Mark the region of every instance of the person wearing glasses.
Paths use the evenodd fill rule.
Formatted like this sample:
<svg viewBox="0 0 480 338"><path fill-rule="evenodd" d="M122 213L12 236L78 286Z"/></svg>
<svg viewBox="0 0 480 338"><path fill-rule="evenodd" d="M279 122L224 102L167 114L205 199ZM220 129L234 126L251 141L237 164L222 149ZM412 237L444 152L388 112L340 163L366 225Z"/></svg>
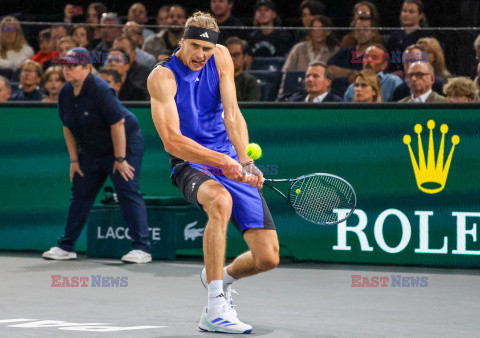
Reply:
<svg viewBox="0 0 480 338"><path fill-rule="evenodd" d="M414 63L409 67L406 75L408 84L411 90L411 95L399 101L401 103L424 103L447 102L447 99L436 92L432 91L432 87L435 81L435 78L433 66L427 62L419 62Z"/></svg>
<svg viewBox="0 0 480 338"><path fill-rule="evenodd" d="M157 62L154 56L140 48L143 43L143 38L142 27L134 21L129 21L123 26L122 30L123 34L129 38L133 41L135 45L135 49L136 59L138 63L142 64L151 70L154 68Z"/></svg>
<svg viewBox="0 0 480 338"><path fill-rule="evenodd" d="M5 68L16 69L20 68L23 62L34 55L34 50L27 43L20 24L17 19L11 16L6 16L0 23L0 68Z"/></svg>
<svg viewBox="0 0 480 338"><path fill-rule="evenodd" d="M60 260L77 259L74 250L75 243L84 226L91 208L99 191L108 177L113 181L124 218L128 226L133 248L129 253L122 257L122 261L132 263L146 263L151 261L149 233L145 203L139 191L139 177L144 148L144 140L136 117L122 105L107 82L91 73L92 61L89 51L82 47L74 47L62 59L63 72L67 82L60 91L58 101L59 113L63 126L64 135L70 158L70 180L72 184L72 196L64 235L58 240L58 244L41 256L47 259Z"/></svg>

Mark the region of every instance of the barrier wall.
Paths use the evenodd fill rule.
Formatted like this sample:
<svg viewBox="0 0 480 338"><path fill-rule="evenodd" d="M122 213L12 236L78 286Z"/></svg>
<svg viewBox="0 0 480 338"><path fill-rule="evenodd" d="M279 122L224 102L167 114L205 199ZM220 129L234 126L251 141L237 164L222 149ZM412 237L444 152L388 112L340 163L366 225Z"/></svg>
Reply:
<svg viewBox="0 0 480 338"><path fill-rule="evenodd" d="M358 208L353 216L338 226L324 227L308 223L295 215L281 197L266 188L264 192L278 229L282 254L301 260L480 267L480 240L478 223L480 219L480 179L478 173L480 162L480 137L477 129L480 124L480 105L405 105L359 106L331 105L320 108L309 105L245 105L242 110L249 127L251 141L259 143L265 154L257 163L268 177L287 178L314 172L328 172L344 177L355 187L358 199ZM47 249L62 232L69 200L68 157L56 108L52 106L22 107L0 106L0 149L2 160L0 164L0 249ZM147 195L179 196L178 190L170 184L168 158L153 126L148 105L130 108L138 116L146 141L146 151L142 168L141 189ZM233 256L245 249L241 236L230 228L227 255ZM418 124L423 130L420 135L423 152L419 151L419 140L414 128ZM442 124L449 126L442 145ZM452 135L458 135L459 141L452 150ZM433 120L435 124L430 137L428 120ZM410 135L411 154L407 145L405 135ZM85 249L83 239L77 249ZM420 168L416 175L414 169L416 165Z"/></svg>

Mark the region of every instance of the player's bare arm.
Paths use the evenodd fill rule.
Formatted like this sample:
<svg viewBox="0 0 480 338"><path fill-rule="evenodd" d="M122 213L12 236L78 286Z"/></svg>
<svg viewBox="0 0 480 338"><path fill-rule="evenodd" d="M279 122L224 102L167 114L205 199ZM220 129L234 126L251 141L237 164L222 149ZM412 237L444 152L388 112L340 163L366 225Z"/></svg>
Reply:
<svg viewBox="0 0 480 338"><path fill-rule="evenodd" d="M238 156L241 163L245 163L253 161L247 156L246 149L249 143L248 130L245 120L238 106L234 78L234 66L229 52L227 48L218 44L214 55L220 79L219 85L224 111L224 121L226 130L229 138L236 150ZM256 168L251 172L256 177L249 183L255 187L262 187L263 183L263 174Z"/></svg>
<svg viewBox="0 0 480 338"><path fill-rule="evenodd" d="M242 180L241 168L235 160L224 154L214 151L202 146L188 137L181 135L179 116L175 101L175 96L177 88L174 75L169 69L162 67L157 67L150 75L147 82L148 88L151 98L151 104L152 116L155 126L167 152L174 156L182 159L188 161L225 168L229 168L228 172L231 172L231 178L226 173L227 177L238 181Z"/></svg>

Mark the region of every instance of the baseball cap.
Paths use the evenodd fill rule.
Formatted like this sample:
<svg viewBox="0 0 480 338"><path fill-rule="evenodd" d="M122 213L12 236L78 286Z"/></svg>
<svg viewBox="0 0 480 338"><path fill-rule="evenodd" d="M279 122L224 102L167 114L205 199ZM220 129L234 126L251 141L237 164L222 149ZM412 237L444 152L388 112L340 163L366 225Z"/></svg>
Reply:
<svg viewBox="0 0 480 338"><path fill-rule="evenodd" d="M276 11L276 7L273 1L271 0L260 0L256 2L254 6L254 11L258 10L260 7L265 6L269 8L274 11Z"/></svg>
<svg viewBox="0 0 480 338"><path fill-rule="evenodd" d="M77 47L70 49L61 59L64 63L75 64L91 64L92 62L91 56L89 51L85 48L81 47Z"/></svg>

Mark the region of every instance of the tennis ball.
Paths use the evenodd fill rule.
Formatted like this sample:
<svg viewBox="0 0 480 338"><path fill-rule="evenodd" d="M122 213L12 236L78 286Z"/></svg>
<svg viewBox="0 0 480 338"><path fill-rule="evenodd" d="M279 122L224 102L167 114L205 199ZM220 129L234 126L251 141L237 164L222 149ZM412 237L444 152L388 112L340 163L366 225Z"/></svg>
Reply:
<svg viewBox="0 0 480 338"><path fill-rule="evenodd" d="M298 194L302 191L299 189L297 189L295 190L296 194Z"/></svg>
<svg viewBox="0 0 480 338"><path fill-rule="evenodd" d="M259 145L255 143L251 143L247 146L246 150L247 154L252 160L256 160L262 156L262 151Z"/></svg>

